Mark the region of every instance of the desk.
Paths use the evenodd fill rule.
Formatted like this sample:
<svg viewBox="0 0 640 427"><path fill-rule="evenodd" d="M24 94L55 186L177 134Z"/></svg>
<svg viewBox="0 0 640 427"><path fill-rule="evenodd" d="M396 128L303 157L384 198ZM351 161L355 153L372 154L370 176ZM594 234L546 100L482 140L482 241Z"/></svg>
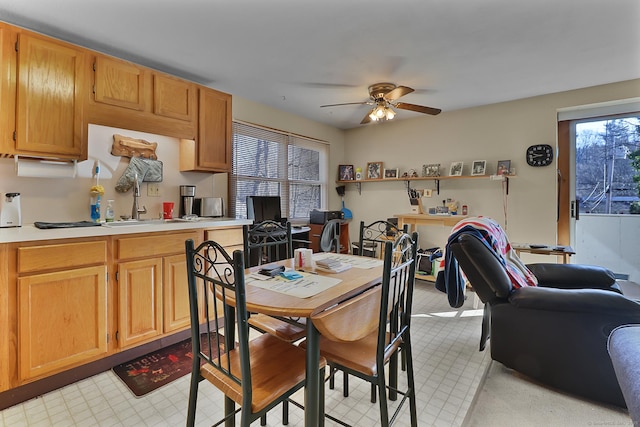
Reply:
<svg viewBox="0 0 640 427"><path fill-rule="evenodd" d="M440 215L418 214L408 213L410 214L394 214L394 217L398 218L398 228L402 228L406 224L410 225L410 233L415 232L418 225L439 225L452 227L462 220L468 217L467 216L459 215Z"/></svg>
<svg viewBox="0 0 640 427"><path fill-rule="evenodd" d="M340 283L320 293L308 298L300 298L249 285L246 286L246 296L247 310L274 316L289 317L303 317L308 319L307 324L306 382L305 389L305 427L318 426L320 416L319 405L320 387L324 387L324 381L320 378L318 367L320 355L319 342L319 333L309 318L314 311L330 306L381 282L383 267L379 266L369 269L353 268L338 274L318 273L343 280ZM276 263L293 269L293 258ZM256 272L260 267L254 267L247 270L247 272Z"/></svg>
<svg viewBox="0 0 640 427"><path fill-rule="evenodd" d="M519 257L521 252L536 254L562 256L563 262L565 264L569 263L569 259L571 255L575 254L575 252L571 246L550 246L538 247L539 245L533 245L533 248L530 244L512 243L511 246Z"/></svg>

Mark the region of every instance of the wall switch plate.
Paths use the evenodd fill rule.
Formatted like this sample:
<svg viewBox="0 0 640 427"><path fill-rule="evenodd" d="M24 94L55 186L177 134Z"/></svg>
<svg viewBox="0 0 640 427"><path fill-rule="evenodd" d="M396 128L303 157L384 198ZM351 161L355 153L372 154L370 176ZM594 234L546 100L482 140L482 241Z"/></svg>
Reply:
<svg viewBox="0 0 640 427"><path fill-rule="evenodd" d="M159 197L161 196L160 191L160 187L159 183L148 183L147 188L147 196L152 197Z"/></svg>

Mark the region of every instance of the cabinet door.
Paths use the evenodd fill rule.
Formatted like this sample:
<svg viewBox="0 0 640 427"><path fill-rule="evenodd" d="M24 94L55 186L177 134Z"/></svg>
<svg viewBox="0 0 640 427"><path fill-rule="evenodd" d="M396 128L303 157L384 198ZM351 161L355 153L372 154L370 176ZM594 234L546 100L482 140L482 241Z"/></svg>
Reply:
<svg viewBox="0 0 640 427"><path fill-rule="evenodd" d="M231 162L231 95L205 88L199 88L199 131L197 143L197 170L207 170L221 172L231 172Z"/></svg>
<svg viewBox="0 0 640 427"><path fill-rule="evenodd" d="M95 266L51 273L35 275L18 279L19 353L19 367L20 379L24 380L51 373L97 358L107 352L107 291L106 266Z"/></svg>
<svg viewBox="0 0 640 427"><path fill-rule="evenodd" d="M0 115L0 153L5 154L12 154L15 149L15 143L13 139L13 133L15 129L15 64L15 33L12 32L9 27L5 27L0 22L0 110L2 113Z"/></svg>
<svg viewBox="0 0 640 427"><path fill-rule="evenodd" d="M95 74L94 86L95 97L95 101L102 103L116 106L141 111L145 110L144 91L144 81L147 70L127 62L103 56L97 56L94 64Z"/></svg>
<svg viewBox="0 0 640 427"><path fill-rule="evenodd" d="M196 106L195 85L186 81L171 77L158 74L154 74L153 79L153 100L154 108L153 113L162 116L187 121L195 120Z"/></svg>
<svg viewBox="0 0 640 427"><path fill-rule="evenodd" d="M83 122L83 97L85 56L84 51L75 49L66 44L59 43L30 34L22 33L19 38L17 59L18 63L17 78L17 123L16 148L18 152L37 153L78 159L86 158L86 136L82 130L87 126Z"/></svg>
<svg viewBox="0 0 640 427"><path fill-rule="evenodd" d="M184 255L177 255L164 258L164 332L167 333L190 326L190 317L189 298L187 280L187 275L186 260Z"/></svg>
<svg viewBox="0 0 640 427"><path fill-rule="evenodd" d="M133 346L150 340L162 334L163 329L162 320L162 258L125 262L118 264L118 340L121 348Z"/></svg>

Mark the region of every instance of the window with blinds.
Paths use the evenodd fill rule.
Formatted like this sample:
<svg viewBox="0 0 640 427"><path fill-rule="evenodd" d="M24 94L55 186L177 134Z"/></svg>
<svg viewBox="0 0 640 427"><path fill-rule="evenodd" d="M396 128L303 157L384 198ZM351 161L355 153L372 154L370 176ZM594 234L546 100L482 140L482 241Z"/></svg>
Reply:
<svg viewBox="0 0 640 427"><path fill-rule="evenodd" d="M317 140L241 122L233 122L233 163L229 186L229 203L230 215L240 218L247 218L246 197L251 195L268 196L281 196L281 214L292 220L308 218L311 209L320 209L325 203L327 195L328 155L328 144Z"/></svg>

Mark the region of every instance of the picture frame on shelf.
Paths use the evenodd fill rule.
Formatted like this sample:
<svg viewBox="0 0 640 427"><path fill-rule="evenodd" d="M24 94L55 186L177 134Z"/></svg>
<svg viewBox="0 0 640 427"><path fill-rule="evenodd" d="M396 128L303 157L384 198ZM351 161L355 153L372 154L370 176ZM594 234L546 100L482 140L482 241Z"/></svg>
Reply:
<svg viewBox="0 0 640 427"><path fill-rule="evenodd" d="M474 176L485 175L486 173L486 160L474 160L472 164L471 175Z"/></svg>
<svg viewBox="0 0 640 427"><path fill-rule="evenodd" d="M510 174L510 170L511 160L499 160L497 166L496 176L497 175L508 175Z"/></svg>
<svg viewBox="0 0 640 427"><path fill-rule="evenodd" d="M341 181L345 181L354 180L354 166L352 165L339 165L339 180Z"/></svg>
<svg viewBox="0 0 640 427"><path fill-rule="evenodd" d="M439 163L437 164L424 164L422 168L422 176L425 177L436 177L440 176L440 165Z"/></svg>
<svg viewBox="0 0 640 427"><path fill-rule="evenodd" d="M461 161L457 161L451 163L449 175L452 176L462 176L463 166L463 162Z"/></svg>
<svg viewBox="0 0 640 427"><path fill-rule="evenodd" d="M392 169L394 168L390 169L385 168L384 171L384 177L385 179L389 179L391 178L393 179L398 178L398 168Z"/></svg>
<svg viewBox="0 0 640 427"><path fill-rule="evenodd" d="M382 178L383 168L383 162L369 162L367 164L366 179L380 179Z"/></svg>

